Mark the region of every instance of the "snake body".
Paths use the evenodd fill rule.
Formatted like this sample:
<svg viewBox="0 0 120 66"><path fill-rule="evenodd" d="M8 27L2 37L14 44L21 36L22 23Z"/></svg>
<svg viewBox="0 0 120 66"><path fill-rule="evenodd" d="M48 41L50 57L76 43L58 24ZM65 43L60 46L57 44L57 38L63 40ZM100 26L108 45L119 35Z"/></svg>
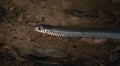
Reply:
<svg viewBox="0 0 120 66"><path fill-rule="evenodd" d="M41 24L42 25L36 26L35 31L42 33L43 33L55 36L70 37L98 37L109 38L120 39L120 29L106 28L75 28L65 27L53 26Z"/></svg>

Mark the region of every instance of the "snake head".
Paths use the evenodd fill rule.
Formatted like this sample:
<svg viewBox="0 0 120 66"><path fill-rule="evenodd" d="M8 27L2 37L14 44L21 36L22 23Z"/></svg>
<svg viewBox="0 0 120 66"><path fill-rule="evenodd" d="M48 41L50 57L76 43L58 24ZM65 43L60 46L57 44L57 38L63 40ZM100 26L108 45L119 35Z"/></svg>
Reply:
<svg viewBox="0 0 120 66"><path fill-rule="evenodd" d="M44 25L42 24L38 25L36 25L35 30L43 30L44 29Z"/></svg>
<svg viewBox="0 0 120 66"><path fill-rule="evenodd" d="M35 28L35 31L44 33L44 32L48 31L46 29L46 25L42 24L39 25L38 24Z"/></svg>

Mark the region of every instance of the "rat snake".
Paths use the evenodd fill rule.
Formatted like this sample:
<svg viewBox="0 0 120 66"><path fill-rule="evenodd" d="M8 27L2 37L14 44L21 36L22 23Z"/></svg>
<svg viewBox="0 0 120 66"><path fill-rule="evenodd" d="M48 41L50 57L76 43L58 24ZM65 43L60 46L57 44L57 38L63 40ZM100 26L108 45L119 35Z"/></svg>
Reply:
<svg viewBox="0 0 120 66"><path fill-rule="evenodd" d="M109 38L120 39L120 29L108 28L75 28L65 27L53 26L41 24L38 26L36 26L35 31L42 33L43 33L55 36L70 37L96 37Z"/></svg>

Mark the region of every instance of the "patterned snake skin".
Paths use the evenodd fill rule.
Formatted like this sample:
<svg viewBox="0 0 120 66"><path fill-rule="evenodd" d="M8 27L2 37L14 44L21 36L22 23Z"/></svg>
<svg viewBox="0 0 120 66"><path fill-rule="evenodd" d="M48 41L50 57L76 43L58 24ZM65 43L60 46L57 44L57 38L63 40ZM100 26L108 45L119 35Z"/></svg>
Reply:
<svg viewBox="0 0 120 66"><path fill-rule="evenodd" d="M53 26L41 24L38 26L36 26L35 31L42 33L43 33L55 36L70 37L98 37L109 38L120 39L120 29L106 28L78 28L80 29L76 28L65 27Z"/></svg>

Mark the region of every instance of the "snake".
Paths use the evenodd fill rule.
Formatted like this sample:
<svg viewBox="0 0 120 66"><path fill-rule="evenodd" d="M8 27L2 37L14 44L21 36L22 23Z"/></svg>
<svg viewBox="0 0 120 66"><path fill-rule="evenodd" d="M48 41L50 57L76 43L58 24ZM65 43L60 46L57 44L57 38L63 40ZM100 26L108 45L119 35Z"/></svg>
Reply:
<svg viewBox="0 0 120 66"><path fill-rule="evenodd" d="M120 39L120 29L118 28L79 28L67 27L55 26L43 24L40 24L35 27L35 31L46 34L54 36L67 37L88 37L88 38L90 37L95 38L93 37L104 38L109 38L116 39Z"/></svg>

